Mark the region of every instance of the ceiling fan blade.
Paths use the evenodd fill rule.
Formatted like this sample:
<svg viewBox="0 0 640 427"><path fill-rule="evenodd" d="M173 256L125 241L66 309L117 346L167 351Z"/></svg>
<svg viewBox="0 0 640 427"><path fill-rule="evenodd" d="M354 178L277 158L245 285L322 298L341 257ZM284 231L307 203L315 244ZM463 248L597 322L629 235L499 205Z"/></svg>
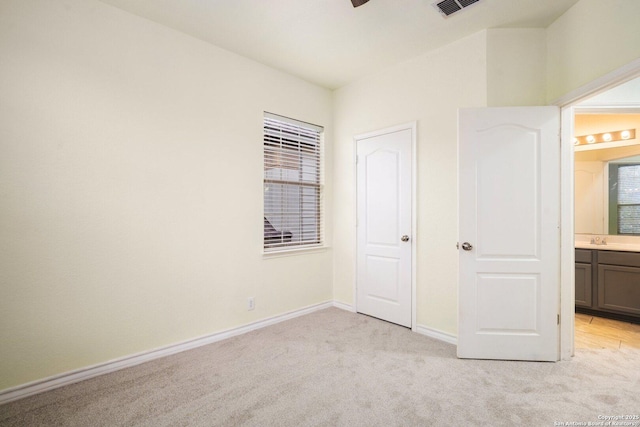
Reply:
<svg viewBox="0 0 640 427"><path fill-rule="evenodd" d="M370 0L351 0L352 3L354 8L362 5L368 2Z"/></svg>

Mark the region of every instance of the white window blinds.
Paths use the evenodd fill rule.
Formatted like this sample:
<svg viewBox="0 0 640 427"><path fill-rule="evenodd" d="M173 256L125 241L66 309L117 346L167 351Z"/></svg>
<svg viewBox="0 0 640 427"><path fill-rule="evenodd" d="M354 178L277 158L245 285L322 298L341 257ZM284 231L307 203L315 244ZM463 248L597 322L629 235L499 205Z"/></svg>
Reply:
<svg viewBox="0 0 640 427"><path fill-rule="evenodd" d="M321 145L323 128L265 112L264 119L264 244L265 251L273 251L298 247L314 246L323 244L322 191L322 149Z"/></svg>
<svg viewBox="0 0 640 427"><path fill-rule="evenodd" d="M629 165L619 165L618 170L618 234L640 234L640 165L635 164Z"/></svg>

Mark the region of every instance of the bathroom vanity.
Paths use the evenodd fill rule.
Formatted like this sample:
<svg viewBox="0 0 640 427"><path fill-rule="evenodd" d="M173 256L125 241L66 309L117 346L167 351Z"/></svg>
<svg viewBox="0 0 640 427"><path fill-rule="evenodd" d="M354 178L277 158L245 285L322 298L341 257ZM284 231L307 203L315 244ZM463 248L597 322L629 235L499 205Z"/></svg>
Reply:
<svg viewBox="0 0 640 427"><path fill-rule="evenodd" d="M640 250L633 245L616 244L598 245L585 242L581 243L576 241L575 258L575 296L576 312L612 318L636 323L640 323Z"/></svg>

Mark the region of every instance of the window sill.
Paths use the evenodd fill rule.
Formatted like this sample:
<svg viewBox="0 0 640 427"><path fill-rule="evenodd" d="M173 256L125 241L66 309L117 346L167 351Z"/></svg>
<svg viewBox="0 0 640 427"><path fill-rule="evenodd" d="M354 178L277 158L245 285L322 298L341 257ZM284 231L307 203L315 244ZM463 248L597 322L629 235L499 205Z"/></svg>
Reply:
<svg viewBox="0 0 640 427"><path fill-rule="evenodd" d="M284 257L303 255L325 252L330 247L322 245L323 246L318 246L299 248L288 249L284 250L270 251L262 251L263 259L268 259Z"/></svg>

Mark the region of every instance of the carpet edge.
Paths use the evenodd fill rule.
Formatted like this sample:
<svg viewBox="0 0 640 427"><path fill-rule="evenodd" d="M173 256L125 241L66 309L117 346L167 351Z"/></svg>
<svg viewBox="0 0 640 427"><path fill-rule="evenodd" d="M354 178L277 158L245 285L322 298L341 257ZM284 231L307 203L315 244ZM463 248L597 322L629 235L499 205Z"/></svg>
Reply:
<svg viewBox="0 0 640 427"><path fill-rule="evenodd" d="M227 339L317 311L336 306L334 301L327 301L298 309L218 332L130 355L125 356L105 362L77 369L5 389L0 391L0 405L58 388L98 376L141 364L150 361Z"/></svg>

